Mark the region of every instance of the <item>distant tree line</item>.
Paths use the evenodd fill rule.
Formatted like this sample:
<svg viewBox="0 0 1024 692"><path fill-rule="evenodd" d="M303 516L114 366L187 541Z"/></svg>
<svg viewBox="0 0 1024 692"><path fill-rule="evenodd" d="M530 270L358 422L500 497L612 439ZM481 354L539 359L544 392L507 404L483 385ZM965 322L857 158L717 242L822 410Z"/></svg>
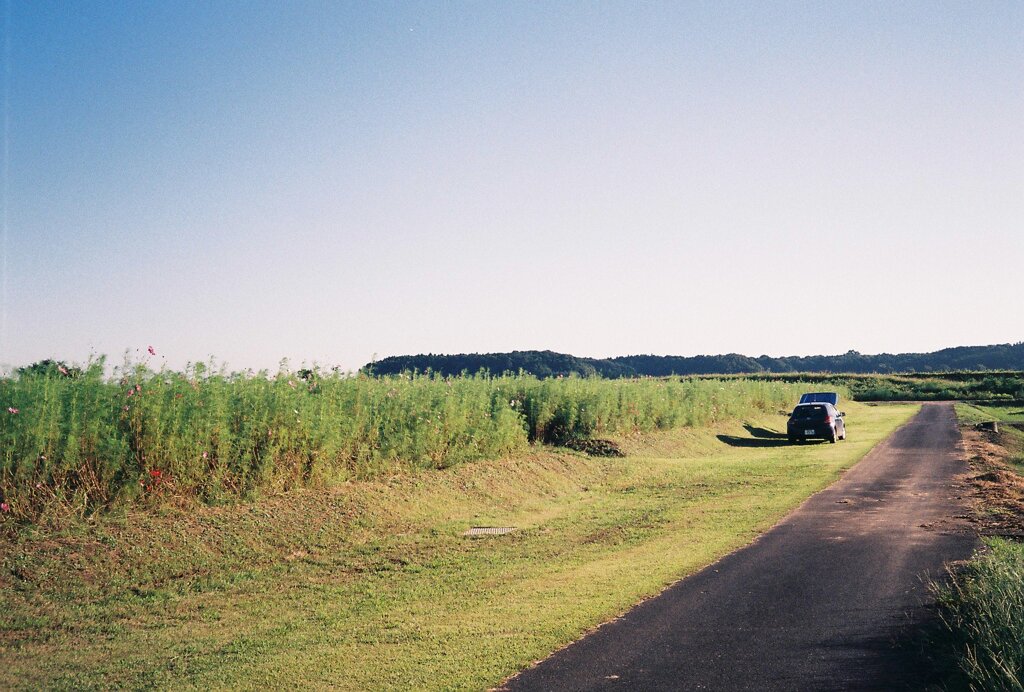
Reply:
<svg viewBox="0 0 1024 692"><path fill-rule="evenodd" d="M365 365L362 372L375 375L389 375L407 372L432 372L447 376L485 371L495 375L524 372L541 378L573 375L588 376L597 375L608 378L648 376L816 372L829 373L887 374L898 373L999 370L1024 370L1024 342L986 346L949 348L929 353L914 353L866 355L853 350L841 355L771 357L766 355L752 357L739 354L684 356L634 355L603 359L584 358L548 351L516 351L508 353L443 355L437 354L393 356Z"/></svg>

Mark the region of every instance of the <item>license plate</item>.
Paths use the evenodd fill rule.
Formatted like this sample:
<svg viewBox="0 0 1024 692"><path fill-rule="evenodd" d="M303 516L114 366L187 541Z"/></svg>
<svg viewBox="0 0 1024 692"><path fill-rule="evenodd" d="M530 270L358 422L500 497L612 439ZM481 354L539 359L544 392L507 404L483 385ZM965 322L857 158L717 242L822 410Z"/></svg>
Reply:
<svg viewBox="0 0 1024 692"><path fill-rule="evenodd" d="M815 433L816 432L812 429L806 429L804 432L805 435L814 435Z"/></svg>

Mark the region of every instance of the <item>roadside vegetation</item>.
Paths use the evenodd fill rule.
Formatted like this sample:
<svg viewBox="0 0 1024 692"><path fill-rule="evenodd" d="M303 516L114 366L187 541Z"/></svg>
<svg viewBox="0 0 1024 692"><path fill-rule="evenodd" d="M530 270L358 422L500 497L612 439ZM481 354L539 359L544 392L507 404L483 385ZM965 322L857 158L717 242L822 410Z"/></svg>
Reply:
<svg viewBox="0 0 1024 692"><path fill-rule="evenodd" d="M783 411L795 403L795 390L779 405L772 396L748 409L740 401L756 397L762 385L707 383L689 384L702 406L693 406L694 423L664 430L603 432L627 457L597 457L538 443L509 455L437 469L432 464L396 466L327 487L265 493L253 501L215 505L169 496L160 505L118 504L78 520L17 523L18 529L0 533L0 689L315 687L346 689L485 689L762 533L814 491L824 487L917 411L915 406L846 404L850 440L836 444L788 445ZM516 527L506 535L473 538L462 535L473 526ZM551 384L572 391L605 393L604 384L583 380ZM392 381L394 388L444 388L445 380ZM290 398L295 390L285 381L261 385ZM657 382L633 383L656 400ZM122 397L129 384L117 382L116 395ZM471 378L464 386L483 387L486 383Z"/></svg>
<svg viewBox="0 0 1024 692"><path fill-rule="evenodd" d="M595 437L708 425L789 407L800 389L797 384L756 381L605 380L598 378L537 379L531 376L475 376L403 375L379 378L313 370L229 374L197 363L182 372L151 369L144 363L123 366L107 377L102 359L79 368L46 360L0 382L0 517L36 520L51 512L87 513L119 503L159 505L169 497L194 499L213 504L304 487L325 487L353 479L366 479L401 471L445 468L456 464L524 452L532 442L568 445Z"/></svg>
<svg viewBox="0 0 1024 692"><path fill-rule="evenodd" d="M943 629L938 641L941 655L955 663L956 671L951 680L951 686L982 690L1024 690L1024 542L1024 442L1024 405L975 406L958 404L957 411L962 427L976 500L974 520L984 538L984 549L971 561L952 572L948 582L934 586ZM986 428L993 420L999 424L998 433Z"/></svg>
<svg viewBox="0 0 1024 692"><path fill-rule="evenodd" d="M949 582L938 591L938 606L946 637L944 644L952 653L958 667L955 679L971 690L1024 690L1024 545L1017 541L990 538L985 540L985 551L954 573Z"/></svg>

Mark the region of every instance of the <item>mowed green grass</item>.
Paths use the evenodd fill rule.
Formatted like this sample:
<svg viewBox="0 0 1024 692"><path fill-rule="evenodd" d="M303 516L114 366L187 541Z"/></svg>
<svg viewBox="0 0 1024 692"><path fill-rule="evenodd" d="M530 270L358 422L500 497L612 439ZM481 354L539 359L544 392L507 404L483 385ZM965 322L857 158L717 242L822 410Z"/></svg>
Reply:
<svg viewBox="0 0 1024 692"><path fill-rule="evenodd" d="M331 687L342 689L483 689L493 685L765 531L808 496L829 484L917 410L916 405L868 406L847 402L849 440L836 444L789 445L766 434L784 432L783 414L714 428L678 430L621 440L627 459L600 459L540 448L516 457L345 485L328 491L295 491L252 504L221 507L190 505L153 512L108 515L57 530L27 529L0 540L0 688L198 687L202 688ZM502 536L469 539L461 534L471 526L515 526L518 531Z"/></svg>
<svg viewBox="0 0 1024 692"><path fill-rule="evenodd" d="M1011 423L1024 423L1024 404L1017 403L994 405L983 405L960 403L957 406L958 415L963 422L1000 421Z"/></svg>

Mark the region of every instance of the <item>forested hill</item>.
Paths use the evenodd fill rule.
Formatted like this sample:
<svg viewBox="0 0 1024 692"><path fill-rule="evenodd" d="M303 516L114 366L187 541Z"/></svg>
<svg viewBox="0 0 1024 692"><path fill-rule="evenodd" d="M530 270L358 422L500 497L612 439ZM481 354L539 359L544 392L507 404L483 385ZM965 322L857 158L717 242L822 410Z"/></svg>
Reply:
<svg viewBox="0 0 1024 692"><path fill-rule="evenodd" d="M364 366L363 371L376 375L387 375L413 371L424 372L429 371L445 375L457 375L464 372L473 374L484 370L494 374L526 372L541 377L566 376L573 374L582 376L599 375L610 378L636 376L637 372L632 366L615 364L614 360L589 359L548 351L516 351L508 353L443 355L435 354L390 357Z"/></svg>
<svg viewBox="0 0 1024 692"><path fill-rule="evenodd" d="M463 372L476 373L482 370L495 374L525 372L541 377L577 375L583 376L598 375L611 378L621 377L714 374L810 372L855 373L887 373L989 370L1024 370L1024 341L1012 344L950 348L930 353L885 354L867 355L852 351L839 355L772 357L767 356L753 357L736 354L685 357L677 356L634 355L603 359L584 358L548 351L516 351L508 353L478 354L394 356L364 366L363 371L377 376L413 371L457 375Z"/></svg>

